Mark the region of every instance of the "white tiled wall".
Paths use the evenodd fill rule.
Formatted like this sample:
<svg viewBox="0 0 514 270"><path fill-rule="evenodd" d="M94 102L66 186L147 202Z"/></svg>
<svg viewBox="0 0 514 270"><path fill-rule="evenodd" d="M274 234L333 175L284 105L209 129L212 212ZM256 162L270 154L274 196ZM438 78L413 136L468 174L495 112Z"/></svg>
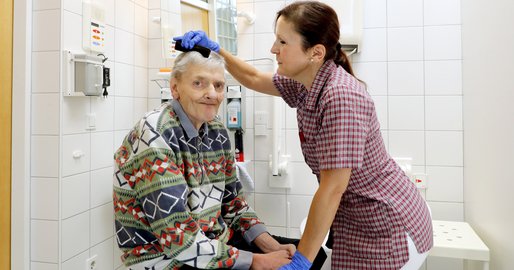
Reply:
<svg viewBox="0 0 514 270"><path fill-rule="evenodd" d="M114 238L112 196L112 156L121 139L148 108L149 21L149 0L114 0L100 1L106 10L106 65L111 68L111 85L108 97L63 97L61 93L61 50L82 51L82 0L59 1L33 0L33 19L32 106L31 129L32 140L31 161L31 269L84 269L86 259L97 254L98 269L114 269L120 266L120 255ZM88 129L88 116L93 117L95 128ZM158 1L153 1L156 12L159 8Z"/></svg>
<svg viewBox="0 0 514 270"><path fill-rule="evenodd" d="M82 269L86 259L97 254L100 269L115 269L121 266L120 254L113 236L111 194L112 153L126 133L143 113L159 104L159 88L152 82L158 69L166 64L161 55L162 38L159 26L151 20L161 14L160 0L103 0L106 11L106 65L111 68L112 79L108 98L63 98L60 92L60 59L62 49L81 51L82 1L54 1L34 0L33 25L32 148L31 153L32 196L31 212L32 224L31 255L31 269ZM355 73L366 82L375 101L385 143L392 156L408 156L413 158L414 170L428 173L430 182L426 194L435 219L463 220L462 86L460 0L364 0L364 24L362 52L353 57ZM290 156L290 177L295 180L292 189L269 188L268 183L268 158L271 143L270 136L255 136L253 121L255 111L271 111L271 98L249 91L246 97L245 157L251 161L248 168L255 181L255 192L248 195L248 200L268 225L272 233L298 237L300 221L305 217L317 185L316 180L304 162L299 145L295 110L284 108L285 116L282 147ZM274 12L290 1L280 0L238 0L238 9L256 14L255 24L249 26L244 19L238 18L239 42L239 56L245 59L273 58L269 50L274 39L273 28ZM180 30L180 0L169 0L167 15ZM442 269L441 264L455 270L462 268L462 262L429 260L429 269ZM252 63L261 70L272 70L271 61L264 60ZM87 115L95 116L96 129L86 130Z"/></svg>
<svg viewBox="0 0 514 270"><path fill-rule="evenodd" d="M463 135L462 112L462 77L460 0L364 0L364 12L362 52L352 57L354 69L357 76L365 81L375 102L384 140L390 154L397 157L413 157L413 172L429 174L429 187L424 194L432 209L434 219L463 220ZM255 192L250 196L260 217L271 226L273 232L285 233L293 237L298 236L300 223L307 213L310 202L317 187L316 179L304 162L299 145L295 111L286 107L286 120L282 147L290 156L290 174L294 181L292 189L269 188L268 183L269 171L267 162L271 147L271 136L254 136L253 114L258 111L271 111L271 98L249 91L247 97L245 140L253 143L245 143L245 157L253 161ZM254 13L256 17L255 24L249 26L243 18L238 19L239 56L244 59L275 57L269 51L273 41L273 23L275 12L290 1L278 0L238 0L238 9ZM462 260L429 259L426 269L463 269ZM269 61L252 62L260 69L270 69Z"/></svg>

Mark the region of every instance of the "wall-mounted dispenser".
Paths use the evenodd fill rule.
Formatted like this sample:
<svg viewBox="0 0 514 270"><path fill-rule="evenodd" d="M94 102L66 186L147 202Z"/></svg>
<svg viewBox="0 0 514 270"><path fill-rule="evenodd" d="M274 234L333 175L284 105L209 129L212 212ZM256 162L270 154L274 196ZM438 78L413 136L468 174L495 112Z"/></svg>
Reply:
<svg viewBox="0 0 514 270"><path fill-rule="evenodd" d="M340 24L340 42L344 51L349 55L360 52L361 48L363 25L363 0L324 0L323 2L333 7L337 14Z"/></svg>
<svg viewBox="0 0 514 270"><path fill-rule="evenodd" d="M241 85L228 85L227 88L227 129L242 129L241 104Z"/></svg>
<svg viewBox="0 0 514 270"><path fill-rule="evenodd" d="M105 58L100 56L85 54L75 54L70 51L65 50L63 53L63 96L98 96L102 95L104 87L109 86L104 83L104 67L103 63ZM106 77L110 80L109 76Z"/></svg>

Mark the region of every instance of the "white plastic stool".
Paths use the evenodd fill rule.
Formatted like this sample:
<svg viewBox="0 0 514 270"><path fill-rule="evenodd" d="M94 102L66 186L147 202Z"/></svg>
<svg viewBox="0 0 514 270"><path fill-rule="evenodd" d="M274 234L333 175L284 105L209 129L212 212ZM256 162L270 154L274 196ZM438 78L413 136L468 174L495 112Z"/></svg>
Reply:
<svg viewBox="0 0 514 270"><path fill-rule="evenodd" d="M474 260L483 261L483 270L488 270L489 266L490 254L489 249L471 227L468 223L464 222L444 221L433 220L434 247L430 251L429 256L434 256L452 258L457 258L469 260Z"/></svg>

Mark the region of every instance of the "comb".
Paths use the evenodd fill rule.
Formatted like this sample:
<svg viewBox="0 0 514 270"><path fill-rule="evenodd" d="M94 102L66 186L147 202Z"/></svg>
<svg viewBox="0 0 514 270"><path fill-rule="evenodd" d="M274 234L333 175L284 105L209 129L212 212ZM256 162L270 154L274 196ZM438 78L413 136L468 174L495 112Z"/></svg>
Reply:
<svg viewBox="0 0 514 270"><path fill-rule="evenodd" d="M208 58L210 54L211 50L208 48L202 46L196 45L194 45L194 47L190 49L187 49L182 46L181 41L182 40L177 40L175 43L175 49L179 51L185 52L194 51L199 52L203 57Z"/></svg>

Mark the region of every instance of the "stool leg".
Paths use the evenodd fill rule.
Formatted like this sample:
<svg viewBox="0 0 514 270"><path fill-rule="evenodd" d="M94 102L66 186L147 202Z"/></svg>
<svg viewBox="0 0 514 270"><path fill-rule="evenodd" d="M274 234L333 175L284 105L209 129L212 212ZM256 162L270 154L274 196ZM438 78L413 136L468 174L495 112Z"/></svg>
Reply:
<svg viewBox="0 0 514 270"><path fill-rule="evenodd" d="M488 261L484 261L483 266L483 270L489 270L489 262Z"/></svg>

